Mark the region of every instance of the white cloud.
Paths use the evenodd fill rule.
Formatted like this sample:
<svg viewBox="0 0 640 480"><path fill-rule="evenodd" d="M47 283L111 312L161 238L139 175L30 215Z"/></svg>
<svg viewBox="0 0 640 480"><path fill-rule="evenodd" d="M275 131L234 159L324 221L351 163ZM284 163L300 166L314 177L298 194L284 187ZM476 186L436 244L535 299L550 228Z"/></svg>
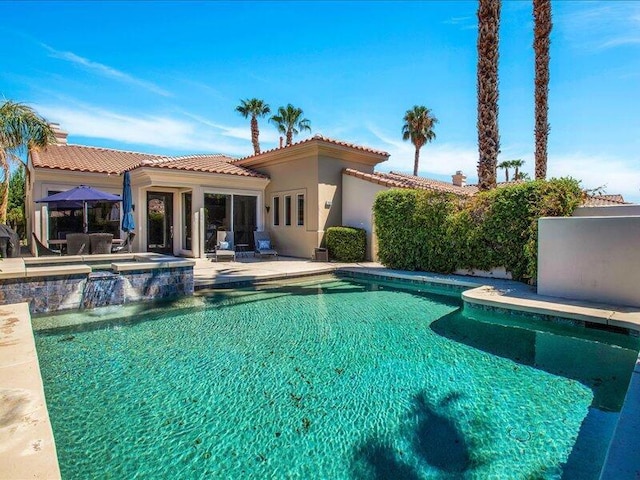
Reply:
<svg viewBox="0 0 640 480"><path fill-rule="evenodd" d="M576 8L569 12L557 16L558 27L572 43L583 47L588 50L597 49L606 49L629 45L640 45L640 4L636 2L578 2L573 4Z"/></svg>
<svg viewBox="0 0 640 480"><path fill-rule="evenodd" d="M104 77L111 78L126 83L140 87L162 96L169 97L173 95L152 82L151 82L134 77L124 72L100 63L89 60L72 52L57 50L45 44L41 43L44 48L49 51L52 57L60 59L82 67Z"/></svg>
<svg viewBox="0 0 640 480"><path fill-rule="evenodd" d="M228 137L251 141L251 133L249 121L247 119L246 126L240 127L234 127L223 125L200 116L183 111L182 113L186 116L214 129L219 130L220 134ZM279 142L278 133L272 128L263 128L268 125L266 120L259 123L259 139L262 146L262 142L275 143Z"/></svg>
<svg viewBox="0 0 640 480"><path fill-rule="evenodd" d="M217 130L213 128L203 128L202 124L181 119L158 115L132 116L89 106L74 107L45 105L39 105L37 110L52 121L58 122L64 130L68 131L71 137L85 137L100 138L133 144L153 146L162 149L178 150L195 153L199 152L220 153L236 156L245 156L252 152L250 141L236 142L233 137L225 134L225 127L220 126Z"/></svg>
<svg viewBox="0 0 640 480"><path fill-rule="evenodd" d="M589 189L604 187L605 192L611 194L622 194L626 201L640 202L640 172L637 167L618 158L594 155L587 155L579 153L572 153L555 156L551 156L548 161L548 177L571 176L582 181L583 188ZM640 162L635 161L636 166Z"/></svg>

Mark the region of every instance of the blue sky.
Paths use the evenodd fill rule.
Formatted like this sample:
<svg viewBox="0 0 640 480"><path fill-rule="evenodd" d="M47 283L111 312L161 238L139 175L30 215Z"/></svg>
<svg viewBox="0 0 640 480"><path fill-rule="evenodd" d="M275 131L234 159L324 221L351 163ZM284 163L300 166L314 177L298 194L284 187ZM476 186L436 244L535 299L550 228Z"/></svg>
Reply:
<svg viewBox="0 0 640 480"><path fill-rule="evenodd" d="M241 98L259 97L274 109L289 102L303 109L315 133L387 151L392 157L379 170L412 171L414 146L401 140L402 116L415 104L427 105L439 119L435 141L421 149L420 175L447 180L461 168L473 183L476 179L477 149L476 118L476 1L276 2L0 2L1 33L5 44L0 72L0 97L30 104L49 120L59 122L73 143L165 154L216 152L241 157L252 153L248 121L234 111ZM575 176L588 188L604 186L607 193L623 193L628 200L640 202L640 1L554 1L551 55L549 176ZM502 9L500 59L500 108L501 160L521 158L526 161L525 171L533 172L533 24L530 1L504 1ZM263 150L278 146L278 132L263 118L260 137Z"/></svg>

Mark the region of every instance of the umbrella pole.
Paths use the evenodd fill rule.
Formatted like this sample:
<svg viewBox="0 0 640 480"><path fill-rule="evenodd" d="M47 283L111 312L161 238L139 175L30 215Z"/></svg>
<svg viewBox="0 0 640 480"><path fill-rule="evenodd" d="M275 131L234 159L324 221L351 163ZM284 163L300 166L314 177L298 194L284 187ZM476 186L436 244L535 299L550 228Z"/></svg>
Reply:
<svg viewBox="0 0 640 480"><path fill-rule="evenodd" d="M88 233L88 212L87 203L85 200L83 203L83 227L84 233Z"/></svg>

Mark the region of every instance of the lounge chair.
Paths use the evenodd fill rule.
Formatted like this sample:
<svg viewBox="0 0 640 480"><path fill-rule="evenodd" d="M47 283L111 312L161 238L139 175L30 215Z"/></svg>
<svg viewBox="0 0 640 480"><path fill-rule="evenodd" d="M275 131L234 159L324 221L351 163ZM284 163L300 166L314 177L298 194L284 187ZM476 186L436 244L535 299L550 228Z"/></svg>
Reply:
<svg viewBox="0 0 640 480"><path fill-rule="evenodd" d="M214 252L207 254L207 258L214 258L216 262L220 259L224 260L226 259L235 261L236 257L236 253L234 249L234 237L233 232L230 231L218 230L216 235L217 243Z"/></svg>
<svg viewBox="0 0 640 480"><path fill-rule="evenodd" d="M113 234L107 233L93 233L89 235L90 241L90 254L107 254L111 253L112 246L113 240Z"/></svg>
<svg viewBox="0 0 640 480"><path fill-rule="evenodd" d="M129 232L125 238L124 242L119 245L113 244L111 248L111 253L119 253L123 252L127 253L131 253L132 249L132 243L136 235L137 234L133 232Z"/></svg>
<svg viewBox="0 0 640 480"><path fill-rule="evenodd" d="M278 256L277 251L273 247L273 245L271 241L270 236L267 232L263 231L254 231L254 237L255 245L254 256L258 255L258 254L262 257L266 255L274 256L277 260Z"/></svg>
<svg viewBox="0 0 640 480"><path fill-rule="evenodd" d="M67 255L88 255L90 252L90 239L89 234L79 233L70 233L66 235L67 245Z"/></svg>
<svg viewBox="0 0 640 480"><path fill-rule="evenodd" d="M51 249L44 245L38 238L34 232L32 232L32 236L35 247L35 253L36 257L47 256L59 256L63 253L61 250L57 250Z"/></svg>

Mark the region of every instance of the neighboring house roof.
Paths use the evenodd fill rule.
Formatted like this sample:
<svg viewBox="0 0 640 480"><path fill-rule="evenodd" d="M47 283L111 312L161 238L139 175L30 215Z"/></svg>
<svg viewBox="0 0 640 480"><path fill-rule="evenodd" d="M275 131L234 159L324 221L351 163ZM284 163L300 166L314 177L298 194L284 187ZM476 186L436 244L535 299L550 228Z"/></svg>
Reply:
<svg viewBox="0 0 640 480"><path fill-rule="evenodd" d="M446 182L405 174L401 174L392 172L388 173L377 172L371 173L365 173L354 169L346 168L343 173L358 178L392 188L401 188L416 189L436 191L451 193L463 196L472 196L477 192L477 188L473 186L457 186Z"/></svg>
<svg viewBox="0 0 640 480"><path fill-rule="evenodd" d="M451 193L461 196L469 197L475 195L479 191L476 185L457 186L450 183L412 175L393 172L385 173L380 172L366 173L353 169L347 168L342 171L345 174L387 187L394 188L401 188L427 190ZM587 196L581 206L589 207L600 206L606 206L627 205L630 203L624 201L622 195L616 194L604 195ZM499 182L498 187L513 185L520 182L515 181L508 182Z"/></svg>
<svg viewBox="0 0 640 480"><path fill-rule="evenodd" d="M173 157L95 147L76 145L50 145L45 149L31 151L32 163L34 167L94 173L120 174L126 171L141 167L164 168L187 171L227 174L251 177L264 178L268 177L250 169L233 164L233 158L218 154L193 155Z"/></svg>
<svg viewBox="0 0 640 480"><path fill-rule="evenodd" d="M604 194L600 195L590 195L586 197L581 206L588 207L613 206L626 205L631 203L624 201L623 196L619 194Z"/></svg>
<svg viewBox="0 0 640 480"><path fill-rule="evenodd" d="M380 150L378 150L363 146L351 143L329 138L319 134L317 134L312 137L298 142L293 143L289 146L277 147L273 149L263 151L258 154L255 154L235 160L237 162L242 162L274 152L290 149L313 142L320 142L333 145L340 146L376 155L389 157L390 153Z"/></svg>

